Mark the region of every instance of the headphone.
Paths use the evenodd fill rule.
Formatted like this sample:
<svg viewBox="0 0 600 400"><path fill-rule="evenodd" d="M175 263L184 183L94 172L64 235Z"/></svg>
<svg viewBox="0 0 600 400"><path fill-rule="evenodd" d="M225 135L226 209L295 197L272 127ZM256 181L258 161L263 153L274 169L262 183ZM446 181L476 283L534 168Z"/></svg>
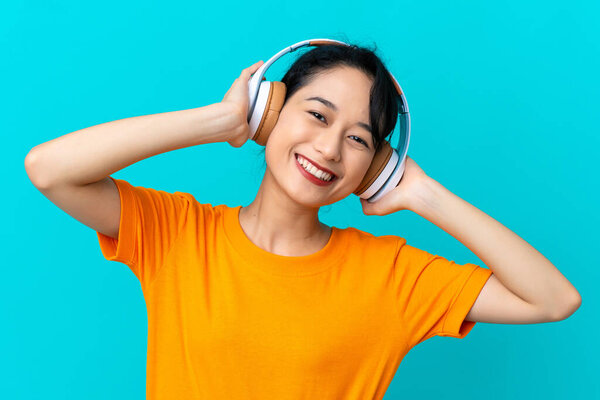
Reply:
<svg viewBox="0 0 600 400"><path fill-rule="evenodd" d="M266 62L253 74L248 83L249 103L247 118L250 130L249 137L258 144L264 146L277 121L285 99L286 87L283 82L262 80L267 69L280 57L299 48L309 46L338 45L351 47L346 43L341 41L329 39L309 39L294 44L279 51ZM400 98L399 116L400 126L400 137L396 150L385 140L380 149L376 153L362 181L353 193L371 203L376 201L398 185L404 173L410 135L410 116L407 102L400 85L393 75L389 72Z"/></svg>

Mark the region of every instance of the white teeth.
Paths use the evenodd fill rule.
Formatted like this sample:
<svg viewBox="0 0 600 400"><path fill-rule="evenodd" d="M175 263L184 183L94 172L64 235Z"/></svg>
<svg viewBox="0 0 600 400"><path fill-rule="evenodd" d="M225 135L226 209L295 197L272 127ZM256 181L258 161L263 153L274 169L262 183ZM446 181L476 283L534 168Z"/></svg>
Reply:
<svg viewBox="0 0 600 400"><path fill-rule="evenodd" d="M301 157L302 156L297 156L297 158L299 162L304 168L306 170L314 176L324 181L330 181L333 177L332 175L325 172L317 168L306 160Z"/></svg>

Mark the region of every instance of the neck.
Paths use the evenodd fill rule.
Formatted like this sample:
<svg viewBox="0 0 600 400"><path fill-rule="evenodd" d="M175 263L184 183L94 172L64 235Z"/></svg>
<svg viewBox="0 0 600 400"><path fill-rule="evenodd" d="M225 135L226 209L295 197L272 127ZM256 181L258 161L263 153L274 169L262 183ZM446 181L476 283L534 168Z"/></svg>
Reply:
<svg viewBox="0 0 600 400"><path fill-rule="evenodd" d="M271 253L286 256L302 256L311 254L316 252L325 246L330 238L331 228L319 221L318 216L319 208L306 207L290 199L281 189L277 190L269 189L269 179L263 179L256 197L249 205L241 208L239 219L240 224L244 232L251 241L259 247Z"/></svg>

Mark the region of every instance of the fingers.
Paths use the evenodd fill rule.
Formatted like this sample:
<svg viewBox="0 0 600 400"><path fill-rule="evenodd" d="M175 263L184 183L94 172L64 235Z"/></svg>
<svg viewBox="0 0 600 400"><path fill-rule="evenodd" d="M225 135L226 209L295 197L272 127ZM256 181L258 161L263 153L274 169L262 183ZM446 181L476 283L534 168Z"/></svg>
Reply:
<svg viewBox="0 0 600 400"><path fill-rule="evenodd" d="M253 64L253 65L242 70L242 72L240 76L241 77L249 78L252 74L256 72L264 62L261 60L257 62Z"/></svg>

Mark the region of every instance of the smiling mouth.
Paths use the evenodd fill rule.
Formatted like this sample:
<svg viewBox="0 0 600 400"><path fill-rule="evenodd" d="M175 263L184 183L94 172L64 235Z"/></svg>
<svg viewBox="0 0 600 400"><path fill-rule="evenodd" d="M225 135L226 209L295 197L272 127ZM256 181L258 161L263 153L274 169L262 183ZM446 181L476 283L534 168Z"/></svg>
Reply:
<svg viewBox="0 0 600 400"><path fill-rule="evenodd" d="M308 174L312 177L324 183L330 183L338 178L334 173L327 172L317 167L306 158L299 154L295 153L295 157L297 162L302 169Z"/></svg>

